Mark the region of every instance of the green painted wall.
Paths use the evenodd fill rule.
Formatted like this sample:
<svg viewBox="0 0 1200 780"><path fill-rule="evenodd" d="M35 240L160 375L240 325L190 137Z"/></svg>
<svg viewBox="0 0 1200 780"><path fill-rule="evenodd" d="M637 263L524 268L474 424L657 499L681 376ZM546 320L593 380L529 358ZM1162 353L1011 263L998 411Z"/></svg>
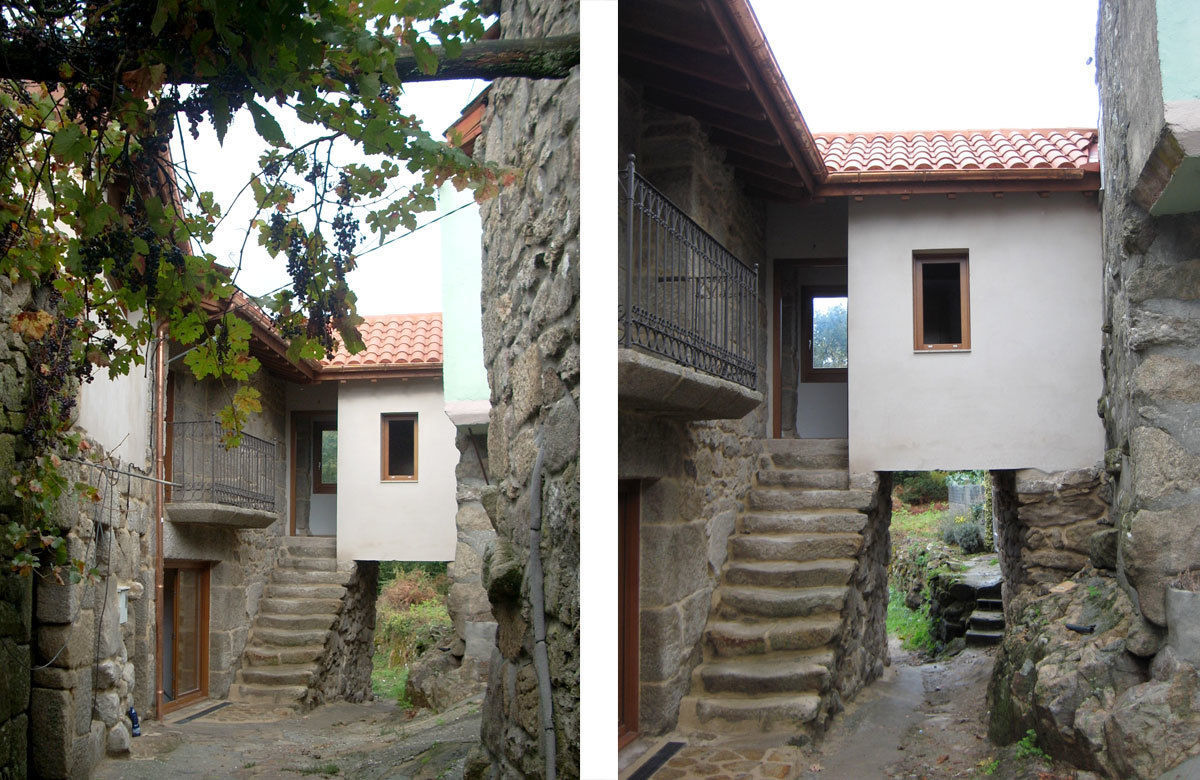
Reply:
<svg viewBox="0 0 1200 780"><path fill-rule="evenodd" d="M490 395L483 358L481 319L481 227L478 207L473 204L470 192L458 192L448 183L439 192L439 214L451 214L441 220L442 289L444 366L443 371L444 396L446 401L488 400ZM449 213L466 204L470 204L455 213Z"/></svg>
<svg viewBox="0 0 1200 780"><path fill-rule="evenodd" d="M1163 87L1163 98L1165 102L1200 99L1200 4L1193 0L1157 0L1157 28Z"/></svg>

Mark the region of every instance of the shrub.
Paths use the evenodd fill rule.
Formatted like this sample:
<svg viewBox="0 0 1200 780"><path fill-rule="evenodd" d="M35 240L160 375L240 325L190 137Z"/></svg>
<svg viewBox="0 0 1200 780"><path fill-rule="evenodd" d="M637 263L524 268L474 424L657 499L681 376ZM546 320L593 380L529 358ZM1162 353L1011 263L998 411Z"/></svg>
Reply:
<svg viewBox="0 0 1200 780"><path fill-rule="evenodd" d="M906 503L911 504L920 504L948 500L948 494L946 484L946 472L938 471L929 471L925 472L896 472L897 495Z"/></svg>
<svg viewBox="0 0 1200 780"><path fill-rule="evenodd" d="M386 582L381 581L378 603L382 608L394 611L406 609L415 603L444 598L448 590L449 580L445 574L432 575L426 570L419 567L410 570L398 572L394 579Z"/></svg>
<svg viewBox="0 0 1200 780"><path fill-rule="evenodd" d="M932 653L936 646L932 636L927 604L916 610L909 609L905 603L905 594L893 587L889 587L889 599L886 616L886 625L887 633L900 639L905 649Z"/></svg>
<svg viewBox="0 0 1200 780"><path fill-rule="evenodd" d="M963 515L953 516L947 512L939 524L939 533L944 543L957 545L968 555L986 550L985 527L975 516L969 518Z"/></svg>
<svg viewBox="0 0 1200 780"><path fill-rule="evenodd" d="M390 666L407 665L425 651L441 642L453 627L445 603L437 598L411 604L406 608L395 611L381 609L377 619L376 634L376 645L379 652L385 655Z"/></svg>
<svg viewBox="0 0 1200 780"><path fill-rule="evenodd" d="M449 586L447 572L449 563L440 561L430 562L390 561L381 561L380 565L379 580L379 593L381 594L388 584L393 581L411 575L423 574L445 593Z"/></svg>

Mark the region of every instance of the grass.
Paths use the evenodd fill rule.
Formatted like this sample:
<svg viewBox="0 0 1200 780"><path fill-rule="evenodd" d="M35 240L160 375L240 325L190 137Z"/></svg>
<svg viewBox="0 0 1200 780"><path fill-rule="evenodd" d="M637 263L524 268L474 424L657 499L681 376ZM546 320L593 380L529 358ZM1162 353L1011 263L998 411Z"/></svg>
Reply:
<svg viewBox="0 0 1200 780"><path fill-rule="evenodd" d="M1029 729L1021 740L1017 741L1015 754L1016 758L1021 759L1032 758L1042 760L1048 760L1049 756L1041 748L1036 745L1037 737L1036 733L1033 729Z"/></svg>
<svg viewBox="0 0 1200 780"><path fill-rule="evenodd" d="M371 677L372 692L379 699L396 701L401 708L407 709L411 707L406 688L408 673L408 666L390 666L385 653L377 652L373 659L373 669Z"/></svg>
<svg viewBox="0 0 1200 780"><path fill-rule="evenodd" d="M898 536L929 540L935 540L939 538L939 524L944 514L944 510L929 508L922 512L914 513L910 507L902 504L899 509L893 510L891 524L891 531Z"/></svg>
<svg viewBox="0 0 1200 780"><path fill-rule="evenodd" d="M916 611L909 609L904 602L904 594L895 588L889 588L889 599L886 617L887 634L900 638L903 648L931 653L936 647L930 631L931 626L926 606Z"/></svg>
<svg viewBox="0 0 1200 780"><path fill-rule="evenodd" d="M295 771L302 775L336 775L340 773L340 769L335 763L327 763L329 764L317 765L306 768L296 769Z"/></svg>

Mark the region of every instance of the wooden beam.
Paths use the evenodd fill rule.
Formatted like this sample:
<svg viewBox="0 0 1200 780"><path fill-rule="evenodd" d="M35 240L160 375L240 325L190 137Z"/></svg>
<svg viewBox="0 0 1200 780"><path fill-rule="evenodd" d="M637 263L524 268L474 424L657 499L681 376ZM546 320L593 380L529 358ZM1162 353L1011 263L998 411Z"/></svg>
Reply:
<svg viewBox="0 0 1200 780"><path fill-rule="evenodd" d="M993 181L887 181L856 183L843 183L831 182L820 186L816 194L825 197L858 196L867 195L936 194L950 196L954 194L1012 192L1048 193L1053 192L1082 192L1086 195L1095 193L1099 186L1099 175L1089 173L1081 179L1064 179L1048 181L1013 179Z"/></svg>
<svg viewBox="0 0 1200 780"><path fill-rule="evenodd" d="M771 196L789 201L798 201L807 199L811 193L802 186L798 178L796 184L791 185L744 170L739 170L738 175L749 189L759 190Z"/></svg>
<svg viewBox="0 0 1200 780"><path fill-rule="evenodd" d="M736 114L719 110L688 97L653 88L647 87L644 94L647 101L695 118L711 126L753 141L770 145L778 143L778 137L767 122L751 120Z"/></svg>
<svg viewBox="0 0 1200 780"><path fill-rule="evenodd" d="M776 138L773 143L754 142L742 136L715 128L710 131L710 141L729 150L734 151L746 157L751 158L774 165L791 166L791 160Z"/></svg>
<svg viewBox="0 0 1200 780"><path fill-rule="evenodd" d="M682 13L659 7L645 0L622 0L618 6L618 24L621 31L628 29L637 31L699 51L712 55L728 56L730 52L727 43L710 24L697 23L693 14Z"/></svg>
<svg viewBox="0 0 1200 780"><path fill-rule="evenodd" d="M622 33L619 43L619 58L638 61L640 67L652 67L666 70L692 78L742 92L750 92L749 83L736 68L728 67L725 60L670 41L662 40L639 30L630 30Z"/></svg>
<svg viewBox="0 0 1200 780"><path fill-rule="evenodd" d="M720 111L744 117L752 121L766 122L767 117L758 101L748 92L738 91L710 83L702 83L690 78L679 78L674 74L655 68L639 68L631 64L621 69L622 76L664 93L671 94Z"/></svg>
<svg viewBox="0 0 1200 780"><path fill-rule="evenodd" d="M803 187L804 182L790 162L782 165L773 165L769 163L765 163L730 150L726 156L726 162L739 170L748 172L792 186Z"/></svg>

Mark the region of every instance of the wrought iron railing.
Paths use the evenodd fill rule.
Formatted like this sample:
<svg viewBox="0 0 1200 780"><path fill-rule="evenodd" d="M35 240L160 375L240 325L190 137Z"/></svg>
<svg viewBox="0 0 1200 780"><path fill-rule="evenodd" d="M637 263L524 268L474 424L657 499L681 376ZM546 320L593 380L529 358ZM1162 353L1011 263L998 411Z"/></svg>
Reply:
<svg viewBox="0 0 1200 780"><path fill-rule="evenodd" d="M683 364L752 389L757 387L758 297L758 269L746 265L636 172L632 155L622 176L621 238L622 242L619 336L621 346L642 348Z"/></svg>
<svg viewBox="0 0 1200 780"><path fill-rule="evenodd" d="M217 421L177 421L168 423L171 428L171 481L176 484L170 488L169 501L174 502L206 502L266 511L276 511L276 476L279 460L278 443L242 433L241 444L228 450L223 443L223 427Z"/></svg>

